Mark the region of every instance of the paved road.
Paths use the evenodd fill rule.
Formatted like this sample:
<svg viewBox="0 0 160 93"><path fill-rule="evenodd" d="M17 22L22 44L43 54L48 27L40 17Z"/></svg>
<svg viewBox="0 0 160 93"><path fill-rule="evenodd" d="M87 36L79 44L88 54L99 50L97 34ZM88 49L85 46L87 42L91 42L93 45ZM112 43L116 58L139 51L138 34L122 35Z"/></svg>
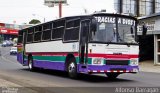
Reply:
<svg viewBox="0 0 160 93"><path fill-rule="evenodd" d="M108 93L105 91L109 91L109 89L103 87L160 87L160 74L156 73L140 72L137 74L123 74L118 77L118 79L114 80L108 80L106 76L104 75L80 75L80 78L77 80L73 80L67 77L66 73L58 71L44 70L40 70L33 72L29 71L26 67L21 66L16 60L16 56L10 56L9 53L9 48L3 48L1 49L2 55L0 58L0 78L10 81L21 86L28 87L31 89L32 89L39 92L44 93L44 89L46 91L57 93L57 92L62 93L99 93L97 92L104 93Z"/></svg>

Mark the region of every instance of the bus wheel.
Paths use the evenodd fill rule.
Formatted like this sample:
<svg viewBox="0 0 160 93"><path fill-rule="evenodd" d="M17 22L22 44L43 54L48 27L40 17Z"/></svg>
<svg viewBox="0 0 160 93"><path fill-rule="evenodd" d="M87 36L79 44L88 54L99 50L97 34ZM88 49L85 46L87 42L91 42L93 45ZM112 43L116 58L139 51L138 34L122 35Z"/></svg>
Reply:
<svg viewBox="0 0 160 93"><path fill-rule="evenodd" d="M106 73L107 77L112 80L116 79L119 75L119 73Z"/></svg>
<svg viewBox="0 0 160 93"><path fill-rule="evenodd" d="M69 61L67 68L67 71L70 78L77 78L77 66L74 58L71 58Z"/></svg>
<svg viewBox="0 0 160 93"><path fill-rule="evenodd" d="M29 70L34 70L33 64L33 60L32 57L29 57L28 60L28 66Z"/></svg>

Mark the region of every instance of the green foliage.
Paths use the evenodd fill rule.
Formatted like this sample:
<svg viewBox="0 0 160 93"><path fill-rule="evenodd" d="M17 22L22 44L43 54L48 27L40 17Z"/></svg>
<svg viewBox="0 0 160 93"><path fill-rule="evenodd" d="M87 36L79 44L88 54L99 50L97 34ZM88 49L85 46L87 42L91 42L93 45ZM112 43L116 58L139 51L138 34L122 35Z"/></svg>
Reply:
<svg viewBox="0 0 160 93"><path fill-rule="evenodd" d="M32 19L29 23L30 24L37 24L42 23L40 21L36 19Z"/></svg>

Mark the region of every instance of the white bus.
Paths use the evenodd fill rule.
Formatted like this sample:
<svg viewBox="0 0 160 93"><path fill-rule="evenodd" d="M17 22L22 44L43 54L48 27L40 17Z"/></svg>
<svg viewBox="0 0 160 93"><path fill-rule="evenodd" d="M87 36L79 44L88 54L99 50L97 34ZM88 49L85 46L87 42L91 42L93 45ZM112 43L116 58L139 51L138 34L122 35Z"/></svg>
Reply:
<svg viewBox="0 0 160 93"><path fill-rule="evenodd" d="M139 70L138 64L139 58L139 47L137 41L137 19L133 17L125 15L115 14L98 13L98 14L87 15L79 16L66 17L48 22L27 28L19 31L18 42L18 49L17 60L24 66L28 66L31 71L36 68L40 68L51 69L56 70L67 71L71 78L75 78L77 75L77 73L84 73L88 74L101 73L105 73L109 78L114 79L119 75L125 73L137 73Z"/></svg>

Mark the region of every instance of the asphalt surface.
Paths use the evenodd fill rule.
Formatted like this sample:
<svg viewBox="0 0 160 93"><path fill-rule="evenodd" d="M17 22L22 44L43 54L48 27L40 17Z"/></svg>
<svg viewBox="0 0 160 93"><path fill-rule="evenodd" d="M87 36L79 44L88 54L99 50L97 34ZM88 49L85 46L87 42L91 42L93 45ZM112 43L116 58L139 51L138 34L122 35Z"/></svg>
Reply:
<svg viewBox="0 0 160 93"><path fill-rule="evenodd" d="M112 92L117 93L119 92L115 92L116 87L117 88L124 87L160 87L160 73L140 72L136 74L123 74L118 77L118 79L114 80L110 80L104 75L103 74L99 75L80 75L78 79L76 80L75 80L68 78L67 74L64 72L49 70L45 70L29 71L27 67L24 67L16 61L16 56L13 56L9 55L9 47L4 47L6 48L1 48L1 52L2 56L0 58L0 78L12 82L21 86L35 91L31 93L50 93L48 92L55 93L114 93Z"/></svg>

